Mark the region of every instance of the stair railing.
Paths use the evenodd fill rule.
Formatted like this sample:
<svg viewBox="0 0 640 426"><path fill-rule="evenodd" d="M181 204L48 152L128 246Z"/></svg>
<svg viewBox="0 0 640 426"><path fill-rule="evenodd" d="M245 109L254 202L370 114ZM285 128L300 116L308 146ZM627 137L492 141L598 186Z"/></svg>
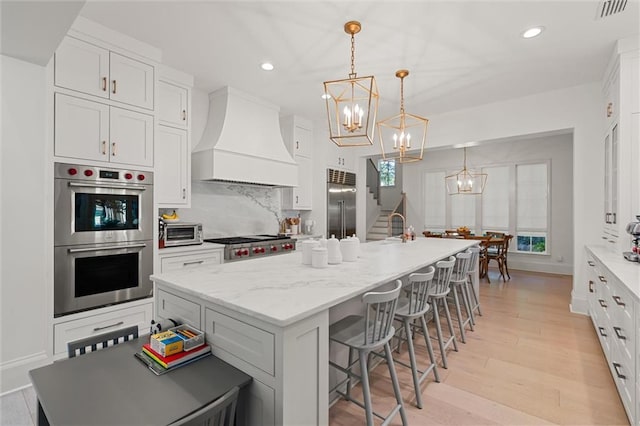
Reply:
<svg viewBox="0 0 640 426"><path fill-rule="evenodd" d="M379 206L380 204L380 175L379 171L376 166L375 162L369 157L367 164L366 177L366 184L369 189L373 194L373 196Z"/></svg>
<svg viewBox="0 0 640 426"><path fill-rule="evenodd" d="M405 225L402 220L391 220L394 218L399 216L406 219L406 193L402 192L400 200L392 212L389 216L388 226L387 233L389 236L396 235L401 235L405 232L404 227Z"/></svg>

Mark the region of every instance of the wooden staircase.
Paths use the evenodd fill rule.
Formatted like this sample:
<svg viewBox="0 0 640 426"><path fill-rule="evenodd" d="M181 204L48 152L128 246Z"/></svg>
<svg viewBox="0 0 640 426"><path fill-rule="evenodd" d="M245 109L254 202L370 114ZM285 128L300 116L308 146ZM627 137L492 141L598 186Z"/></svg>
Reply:
<svg viewBox="0 0 640 426"><path fill-rule="evenodd" d="M388 237L388 216L393 212L389 210L382 210L379 215L376 221L369 231L366 237L367 241L374 241L383 240Z"/></svg>

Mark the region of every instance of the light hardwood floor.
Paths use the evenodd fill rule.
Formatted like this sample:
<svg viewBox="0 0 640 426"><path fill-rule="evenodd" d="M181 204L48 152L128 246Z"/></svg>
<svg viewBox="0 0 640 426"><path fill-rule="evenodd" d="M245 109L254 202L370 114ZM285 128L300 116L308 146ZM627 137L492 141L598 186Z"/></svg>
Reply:
<svg viewBox="0 0 640 426"><path fill-rule="evenodd" d="M441 383L435 383L431 375L422 385L424 409L416 409L410 370L396 364L410 425L538 425L543 424L608 425L629 424L589 317L570 313L569 308L572 278L568 276L511 271L511 280L506 283L500 281L496 270L490 269L491 284L481 279L481 305L484 315L477 318L475 332L466 332L467 344L459 344L459 352L447 351L449 369L439 368ZM392 406L393 395L386 364L381 364L370 373L375 410L386 416L386 407ZM330 426L364 424L364 411L354 404L340 399L330 410ZM417 346L418 358L426 361L427 356L423 346ZM407 353L404 349L399 357L407 362ZM402 424L397 415L392 424ZM438 357L437 344L433 345Z"/></svg>

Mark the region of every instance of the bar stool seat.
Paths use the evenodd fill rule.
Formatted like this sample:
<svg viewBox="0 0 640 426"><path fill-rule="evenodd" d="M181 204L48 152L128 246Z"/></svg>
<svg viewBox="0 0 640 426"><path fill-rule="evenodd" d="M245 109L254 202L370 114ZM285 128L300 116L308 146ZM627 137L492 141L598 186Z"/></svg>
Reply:
<svg viewBox="0 0 640 426"><path fill-rule="evenodd" d="M397 280L394 290L382 292L367 292L362 299L366 306L365 316L350 315L331 325L329 329L329 340L347 346L349 350L349 360L346 368L330 360L329 365L348 375L346 379L339 383L333 390L346 399L364 408L366 415L366 422L367 426L373 426L373 415L383 420L383 424L388 424L399 411L404 426L408 424L389 343L395 333L395 329L392 325L396 311L398 299L402 285L401 281ZM373 411L368 374L368 356L380 347L384 347L385 356L391 379L393 389L397 403L389 414L385 417ZM360 379L363 392L363 403L351 397L351 377ZM354 351L358 351L358 360L354 362L353 357ZM336 389L346 383L346 392ZM361 374L357 374L352 369L358 365Z"/></svg>

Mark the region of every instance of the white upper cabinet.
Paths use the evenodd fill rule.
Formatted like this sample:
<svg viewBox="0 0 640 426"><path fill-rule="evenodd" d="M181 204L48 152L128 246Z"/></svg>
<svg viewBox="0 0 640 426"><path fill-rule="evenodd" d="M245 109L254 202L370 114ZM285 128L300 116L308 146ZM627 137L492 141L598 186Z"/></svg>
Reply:
<svg viewBox="0 0 640 426"><path fill-rule="evenodd" d="M67 36L58 48L55 54L54 77L55 86L60 87L146 109L154 110L154 66L130 58L72 37Z"/></svg>
<svg viewBox="0 0 640 426"><path fill-rule="evenodd" d="M55 93L54 156L88 160L103 161L122 164L146 166L153 166L153 116L65 95L60 93Z"/></svg>
<svg viewBox="0 0 640 426"><path fill-rule="evenodd" d="M188 89L162 80L158 81L158 124L186 129L188 126L188 119L189 115L188 106Z"/></svg>
<svg viewBox="0 0 640 426"><path fill-rule="evenodd" d="M281 119L281 132L285 145L298 165L298 187L283 189L282 194L282 208L290 210L312 210L312 194L313 168L312 155L313 151L312 142L313 138L312 133L312 127L309 121L297 116L289 116Z"/></svg>
<svg viewBox="0 0 640 426"><path fill-rule="evenodd" d="M155 178L156 200L160 206L165 207L188 206L190 191L190 175L189 171L190 155L187 131L165 126L158 126L155 141Z"/></svg>

